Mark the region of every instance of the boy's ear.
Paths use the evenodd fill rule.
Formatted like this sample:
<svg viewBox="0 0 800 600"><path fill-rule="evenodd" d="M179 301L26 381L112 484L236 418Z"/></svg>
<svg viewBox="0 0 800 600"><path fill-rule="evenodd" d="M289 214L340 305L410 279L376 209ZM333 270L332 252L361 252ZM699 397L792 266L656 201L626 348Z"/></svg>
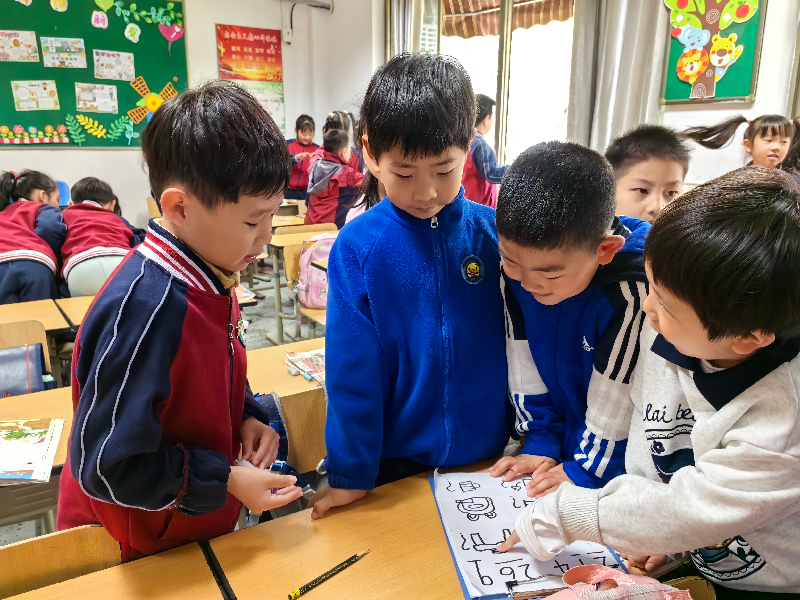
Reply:
<svg viewBox="0 0 800 600"><path fill-rule="evenodd" d="M71 201L68 201L68 207L71 207L75 205L73 201L69 200Z"/></svg>
<svg viewBox="0 0 800 600"><path fill-rule="evenodd" d="M182 189L171 187L162 192L161 197L161 205L163 218L169 222L179 227L185 225L186 219L186 211L188 200L188 195Z"/></svg>
<svg viewBox="0 0 800 600"><path fill-rule="evenodd" d="M368 136L366 133L362 135L363 149L362 155L365 163L371 173L380 181L380 169L377 162L374 157L369 143Z"/></svg>
<svg viewBox="0 0 800 600"><path fill-rule="evenodd" d="M731 345L731 349L738 354L743 355L749 355L760 349L770 345L775 341L775 334L758 330L747 335L735 337Z"/></svg>
<svg viewBox="0 0 800 600"><path fill-rule="evenodd" d="M600 245L597 251L597 262L601 265L606 265L610 263L614 256L624 245L625 241L625 237L618 235L606 235Z"/></svg>

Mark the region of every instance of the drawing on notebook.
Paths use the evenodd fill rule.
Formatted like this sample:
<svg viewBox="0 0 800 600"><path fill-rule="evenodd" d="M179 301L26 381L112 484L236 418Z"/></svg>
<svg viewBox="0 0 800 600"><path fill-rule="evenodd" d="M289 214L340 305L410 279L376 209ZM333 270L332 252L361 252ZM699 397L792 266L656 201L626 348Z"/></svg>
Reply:
<svg viewBox="0 0 800 600"><path fill-rule="evenodd" d="M511 530L507 529L502 529L502 538L497 541L486 543L484 541L481 533L474 533L468 534L472 545L471 549L481 552L488 551L493 551L500 544L506 540L511 534ZM470 550L470 543L463 533L459 534L462 539L461 550Z"/></svg>
<svg viewBox="0 0 800 600"><path fill-rule="evenodd" d="M459 511L465 514L470 521L476 521L482 516L492 519L496 517L495 507L491 498L485 497L476 497L460 500L456 500L456 504Z"/></svg>
<svg viewBox="0 0 800 600"><path fill-rule="evenodd" d="M459 486L462 492L470 492L475 491L480 488L480 484L470 481L466 481L461 483L460 481Z"/></svg>

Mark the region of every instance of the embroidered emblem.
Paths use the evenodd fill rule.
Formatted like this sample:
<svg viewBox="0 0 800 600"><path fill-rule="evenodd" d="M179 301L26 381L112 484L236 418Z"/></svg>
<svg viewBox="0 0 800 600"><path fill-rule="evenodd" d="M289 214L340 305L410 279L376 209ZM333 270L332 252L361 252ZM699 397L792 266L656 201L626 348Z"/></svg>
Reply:
<svg viewBox="0 0 800 600"><path fill-rule="evenodd" d="M482 280L483 276L483 263L477 256L468 256L462 263L461 269L464 279L471 284L476 284Z"/></svg>
<svg viewBox="0 0 800 600"><path fill-rule="evenodd" d="M238 319L236 327L236 333L239 340L242 346L246 348L245 331L244 322L242 317L240 316Z"/></svg>
<svg viewBox="0 0 800 600"><path fill-rule="evenodd" d="M594 347L591 347L586 339L585 335L583 338L583 347L585 351L590 352L594 350Z"/></svg>

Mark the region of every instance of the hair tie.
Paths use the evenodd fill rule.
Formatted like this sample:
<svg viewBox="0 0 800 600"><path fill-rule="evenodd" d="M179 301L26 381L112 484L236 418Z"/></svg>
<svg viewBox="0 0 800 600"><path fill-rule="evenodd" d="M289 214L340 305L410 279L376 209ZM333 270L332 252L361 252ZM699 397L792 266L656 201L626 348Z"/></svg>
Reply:
<svg viewBox="0 0 800 600"><path fill-rule="evenodd" d="M12 176L12 180L16 182L17 178L18 180L18 175L14 170L10 171L10 172Z"/></svg>

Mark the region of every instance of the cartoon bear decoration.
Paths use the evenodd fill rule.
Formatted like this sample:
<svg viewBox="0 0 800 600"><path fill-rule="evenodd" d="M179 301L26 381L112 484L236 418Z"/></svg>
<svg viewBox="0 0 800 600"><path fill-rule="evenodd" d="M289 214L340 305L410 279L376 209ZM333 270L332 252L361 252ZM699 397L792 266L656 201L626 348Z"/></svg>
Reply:
<svg viewBox="0 0 800 600"><path fill-rule="evenodd" d="M743 51L743 45L735 46L737 36L734 32L727 37L722 37L718 35L713 35L712 41L710 61L715 68L715 81L719 81L725 74L727 70L739 57Z"/></svg>

